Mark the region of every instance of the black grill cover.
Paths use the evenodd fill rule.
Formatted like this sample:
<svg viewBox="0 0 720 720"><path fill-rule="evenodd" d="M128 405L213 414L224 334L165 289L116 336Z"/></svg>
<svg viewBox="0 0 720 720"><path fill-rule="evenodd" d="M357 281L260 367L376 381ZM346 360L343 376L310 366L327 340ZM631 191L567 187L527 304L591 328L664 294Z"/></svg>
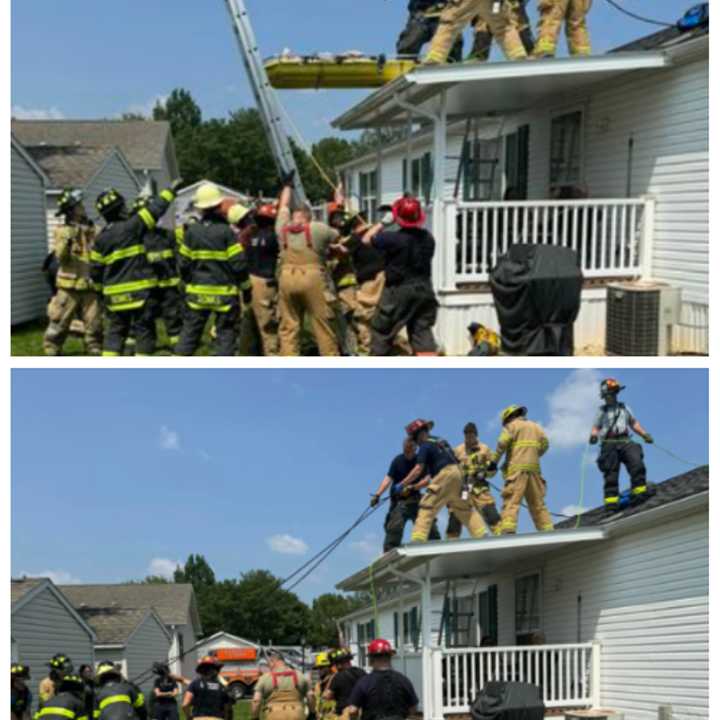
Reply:
<svg viewBox="0 0 720 720"><path fill-rule="evenodd" d="M505 352L518 355L573 356L573 324L577 318L580 308L583 279L576 252L569 248L542 245L518 244L510 247L491 274L490 282L501 330L502 347Z"/></svg>
<svg viewBox="0 0 720 720"><path fill-rule="evenodd" d="M471 714L472 720L544 720L545 708L540 695L540 689L532 684L516 682L488 682L471 707Z"/></svg>

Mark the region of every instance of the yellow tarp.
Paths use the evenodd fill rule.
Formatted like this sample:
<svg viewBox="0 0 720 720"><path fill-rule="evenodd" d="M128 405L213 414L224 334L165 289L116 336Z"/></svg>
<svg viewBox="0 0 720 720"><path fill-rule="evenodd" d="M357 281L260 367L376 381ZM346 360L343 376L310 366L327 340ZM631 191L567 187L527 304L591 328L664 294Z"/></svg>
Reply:
<svg viewBox="0 0 720 720"><path fill-rule="evenodd" d="M389 60L382 62L375 58L344 58L328 59L312 58L272 58L264 63L271 85L278 89L317 89L321 88L336 89L369 88L382 86L413 69L415 65L415 61L399 60Z"/></svg>

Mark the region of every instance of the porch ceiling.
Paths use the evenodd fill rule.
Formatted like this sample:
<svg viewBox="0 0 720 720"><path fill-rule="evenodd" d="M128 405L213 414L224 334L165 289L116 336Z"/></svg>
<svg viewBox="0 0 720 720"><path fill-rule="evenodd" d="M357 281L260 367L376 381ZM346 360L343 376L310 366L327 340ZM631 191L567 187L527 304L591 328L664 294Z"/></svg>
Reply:
<svg viewBox="0 0 720 720"><path fill-rule="evenodd" d="M401 547L385 554L370 566L338 583L336 588L343 591L364 591L397 582L402 577L419 581L425 576L427 563L433 579L476 577L494 572L501 568L511 567L515 563L524 562L570 545L605 540L608 531L602 527L589 527L580 529L557 530L551 533L533 533L477 539L466 539L454 541L438 541Z"/></svg>
<svg viewBox="0 0 720 720"><path fill-rule="evenodd" d="M400 103L409 103L420 111L437 113L439 96L445 91L448 117L477 116L492 114L510 114L547 103L548 99L580 91L589 85L613 79L627 73L647 72L670 65L672 61L669 54L661 51L644 51L585 57L553 58L521 62L500 62L419 67L373 93L334 121L333 126L345 130L379 127L406 122L407 112Z"/></svg>

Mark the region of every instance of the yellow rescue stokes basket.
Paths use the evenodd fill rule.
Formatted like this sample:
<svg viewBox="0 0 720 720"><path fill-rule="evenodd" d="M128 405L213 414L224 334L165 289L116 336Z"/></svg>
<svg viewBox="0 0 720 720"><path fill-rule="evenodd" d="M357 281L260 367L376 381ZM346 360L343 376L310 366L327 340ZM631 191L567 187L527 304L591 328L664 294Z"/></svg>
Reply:
<svg viewBox="0 0 720 720"><path fill-rule="evenodd" d="M310 57L277 57L266 60L265 66L271 85L278 89L317 89L321 88L336 89L367 88L381 87L413 69L417 63L410 60L386 60L376 57L344 57L326 58L310 56Z"/></svg>

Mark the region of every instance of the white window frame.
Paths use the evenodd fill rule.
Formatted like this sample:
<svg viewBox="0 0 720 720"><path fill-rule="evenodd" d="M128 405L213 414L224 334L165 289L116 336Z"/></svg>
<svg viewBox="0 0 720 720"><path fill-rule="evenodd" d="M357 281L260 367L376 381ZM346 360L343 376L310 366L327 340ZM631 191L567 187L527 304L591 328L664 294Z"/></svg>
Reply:
<svg viewBox="0 0 720 720"><path fill-rule="evenodd" d="M514 597L513 608L513 620L514 636L517 644L517 636L521 634L540 633L544 633L543 592L544 585L543 582L543 573L541 567L536 569L525 571L514 576L513 581L513 593ZM517 584L519 580L534 576L538 576L538 627L530 629L526 631L520 632L517 625L517 604L518 600L517 593Z"/></svg>
<svg viewBox="0 0 720 720"><path fill-rule="evenodd" d="M585 183L586 160L586 150L587 146L586 137L586 128L588 108L586 103L578 104L555 109L551 111L550 118L548 144L549 155L548 162L548 185L551 187L573 184L581 185ZM553 124L558 118L580 112L580 127L578 135L580 144L579 154L578 175L577 181L564 180L559 182L553 182L552 175Z"/></svg>
<svg viewBox="0 0 720 720"><path fill-rule="evenodd" d="M370 224L376 219L378 204L378 196L379 169L375 167L367 172L359 171L358 176L358 188L359 206L360 212L364 214ZM363 181L366 177L366 189L371 190L367 194L363 195ZM369 182L374 175L374 183Z"/></svg>

